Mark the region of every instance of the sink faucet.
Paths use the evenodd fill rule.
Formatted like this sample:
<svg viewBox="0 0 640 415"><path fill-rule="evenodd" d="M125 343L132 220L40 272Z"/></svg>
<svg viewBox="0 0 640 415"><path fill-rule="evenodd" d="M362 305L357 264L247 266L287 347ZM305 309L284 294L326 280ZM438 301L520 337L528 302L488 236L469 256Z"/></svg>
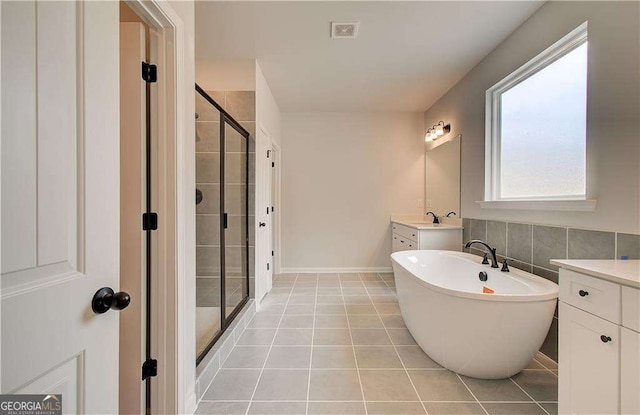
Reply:
<svg viewBox="0 0 640 415"><path fill-rule="evenodd" d="M499 268L497 259L496 254L496 248L493 248L489 245L483 241L479 240L473 240L466 243L465 248L470 248L473 244L478 244L482 245L487 249L491 256L491 268Z"/></svg>
<svg viewBox="0 0 640 415"><path fill-rule="evenodd" d="M448 213L447 212L446 217L451 217L452 215L455 216L457 215L456 212L452 211Z"/></svg>
<svg viewBox="0 0 640 415"><path fill-rule="evenodd" d="M433 224L438 224L440 223L439 218L434 212L430 211L431 212L427 212L426 215L427 216L431 214L433 217Z"/></svg>

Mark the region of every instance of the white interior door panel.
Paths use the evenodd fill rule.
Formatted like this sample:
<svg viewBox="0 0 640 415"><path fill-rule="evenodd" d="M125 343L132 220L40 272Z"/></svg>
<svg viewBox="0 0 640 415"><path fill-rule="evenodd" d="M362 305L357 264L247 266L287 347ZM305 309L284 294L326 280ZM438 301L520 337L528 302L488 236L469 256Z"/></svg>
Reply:
<svg viewBox="0 0 640 415"><path fill-rule="evenodd" d="M119 278L119 160L118 2L47 2L1 2L2 76L2 277L2 381L2 393L62 393L64 413L116 413L118 408L118 314L113 310L99 316L91 311L91 298L100 287L110 287L117 291Z"/></svg>

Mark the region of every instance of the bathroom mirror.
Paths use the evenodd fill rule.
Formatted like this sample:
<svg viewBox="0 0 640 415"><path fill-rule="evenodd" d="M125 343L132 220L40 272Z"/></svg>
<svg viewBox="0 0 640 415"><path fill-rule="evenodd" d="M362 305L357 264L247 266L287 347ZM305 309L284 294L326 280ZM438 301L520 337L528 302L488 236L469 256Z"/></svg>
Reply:
<svg viewBox="0 0 640 415"><path fill-rule="evenodd" d="M426 152L425 157L425 210L434 212L441 217L449 212L453 211L460 217L460 178L461 134L457 135L445 136L437 140L425 143Z"/></svg>

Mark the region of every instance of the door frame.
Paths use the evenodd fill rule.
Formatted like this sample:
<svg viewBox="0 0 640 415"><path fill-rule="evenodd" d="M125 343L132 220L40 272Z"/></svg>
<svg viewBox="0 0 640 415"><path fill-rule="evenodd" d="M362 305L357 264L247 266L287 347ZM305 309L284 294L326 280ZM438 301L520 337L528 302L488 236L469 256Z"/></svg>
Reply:
<svg viewBox="0 0 640 415"><path fill-rule="evenodd" d="M271 178L272 178L270 186L273 206L277 206L273 213L272 222L272 238L273 244L272 248L275 252L273 260L273 275L281 273L281 213L282 209L281 198L281 159L282 161L281 148L277 142L271 139L271 148L274 156L273 161L275 165L271 172Z"/></svg>
<svg viewBox="0 0 640 415"><path fill-rule="evenodd" d="M265 295L269 292L270 288L267 282L267 274L266 265L270 256L267 251L269 238L263 236L264 232L258 225L264 219L267 223L267 218L265 212L265 207L270 206L267 202L270 190L270 186L267 182L267 176L270 180L270 168L268 164L270 160L267 155L267 151L271 149L271 136L268 130L261 122L257 121L255 141L255 216L254 220L256 224L254 231L255 233L255 255L254 262L255 282L254 295L256 303L256 309L260 310L261 303Z"/></svg>
<svg viewBox="0 0 640 415"><path fill-rule="evenodd" d="M195 383L195 328L193 323L195 319L195 308L190 311L189 304L195 304L195 280L191 282L190 275L195 275L195 256L188 248L190 239L195 240L195 208L193 202L195 191L195 178L189 172L194 163L195 140L191 139L195 134L193 90L193 78L186 60L193 57L187 47L185 24L168 2L161 0L124 0L150 28L151 48L150 54L158 68L158 78L154 100L156 104L152 111L152 126L155 148L152 152L152 163L155 176L153 191L155 191L154 203L158 214L158 229L155 234L152 265L155 274L151 297L152 307L152 356L158 360L158 375L152 383L152 413L193 413L196 408Z"/></svg>
<svg viewBox="0 0 640 415"><path fill-rule="evenodd" d="M0 284L0 335L2 332L2 288L2 284ZM2 351L1 340L0 342L0 373L2 373L2 361L1 357L2 355ZM1 48L1 32L2 34L1 25L2 20L1 13L2 7L0 7L0 50ZM0 111L0 135L2 130L2 111ZM1 159L2 149L1 140L0 141L0 161ZM2 255L0 255L0 271L2 268ZM2 390L2 378L0 375L0 390ZM2 245L1 240L3 238L0 238L0 252L2 252L1 245ZM1 98L1 93L2 85L0 81L0 96ZM0 80L1 82L1 66L0 64ZM0 179L0 195L1 193L1 181ZM1 204L0 202L0 217L1 215ZM1 222L0 225L0 235L2 230L1 227Z"/></svg>

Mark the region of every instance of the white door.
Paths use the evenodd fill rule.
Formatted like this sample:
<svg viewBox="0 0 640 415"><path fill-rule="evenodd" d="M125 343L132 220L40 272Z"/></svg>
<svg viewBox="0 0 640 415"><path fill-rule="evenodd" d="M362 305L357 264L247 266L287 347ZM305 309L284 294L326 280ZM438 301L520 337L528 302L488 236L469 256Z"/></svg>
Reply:
<svg viewBox="0 0 640 415"><path fill-rule="evenodd" d="M270 223L271 214L266 212L270 207L270 182L271 178L270 171L270 138L268 133L262 125L257 128L256 147L256 244L255 297L259 302L270 289L271 268L270 235L271 228ZM267 155L269 150L269 158Z"/></svg>
<svg viewBox="0 0 640 415"><path fill-rule="evenodd" d="M270 291L272 287L272 282L275 264L274 261L274 242L273 244L275 230L274 211L273 188L273 182L275 155L269 139L268 146L267 161L265 170L266 174L265 182L266 210L267 214L266 219L266 257L268 265L266 276L266 292Z"/></svg>
<svg viewBox="0 0 640 415"><path fill-rule="evenodd" d="M2 174L1 339L2 393L62 393L63 413L118 413L118 312L113 310L99 315L92 312L91 299L100 287L110 287L117 291L119 278L119 165L118 2L47 2L1 2L1 93Z"/></svg>
<svg viewBox="0 0 640 415"><path fill-rule="evenodd" d="M276 252L279 248L277 243L278 241L278 237L277 233L280 228L280 218L279 193L279 166L281 158L280 159L279 149L272 142L271 153L271 182L270 180L271 189L270 193L271 197L271 216L270 220L271 246L271 277L268 282L270 283L268 289L271 291L273 279L273 274L280 269L280 264L278 260L280 252Z"/></svg>

